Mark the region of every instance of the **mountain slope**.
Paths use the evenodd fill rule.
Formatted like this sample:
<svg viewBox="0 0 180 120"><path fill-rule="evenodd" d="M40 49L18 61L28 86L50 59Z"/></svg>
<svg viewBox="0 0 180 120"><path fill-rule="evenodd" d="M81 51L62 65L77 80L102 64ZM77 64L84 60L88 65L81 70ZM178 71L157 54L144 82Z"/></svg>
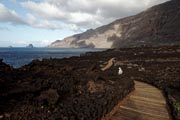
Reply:
<svg viewBox="0 0 180 120"><path fill-rule="evenodd" d="M176 44L180 44L180 1L176 0L173 0L150 8L134 16L132 16L121 19L115 21L110 24L103 26L93 30L94 29L87 30L86 32L68 37L63 40L58 40L52 43L49 47L73 48L91 47L92 48L104 48L125 47L129 47L145 45L151 45L155 46L162 45Z"/></svg>

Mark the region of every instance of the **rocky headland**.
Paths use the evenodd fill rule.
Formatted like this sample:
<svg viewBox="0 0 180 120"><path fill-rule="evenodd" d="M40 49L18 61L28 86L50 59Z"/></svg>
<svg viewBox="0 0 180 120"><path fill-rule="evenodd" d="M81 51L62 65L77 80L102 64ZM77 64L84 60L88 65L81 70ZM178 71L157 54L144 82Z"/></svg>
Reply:
<svg viewBox="0 0 180 120"><path fill-rule="evenodd" d="M82 33L74 35L67 37L62 40L58 40L49 45L49 47L70 48L111 48L128 47L126 48L132 47L136 47L144 45L156 46L163 45L167 45L171 44L172 45L180 45L180 16L179 12L180 8L180 1L178 0L170 0L170 1L154 6L136 15L120 19L117 20L109 24L99 27L95 29L90 29Z"/></svg>
<svg viewBox="0 0 180 120"><path fill-rule="evenodd" d="M29 45L25 47L27 48L33 48L34 47L33 44L29 44Z"/></svg>

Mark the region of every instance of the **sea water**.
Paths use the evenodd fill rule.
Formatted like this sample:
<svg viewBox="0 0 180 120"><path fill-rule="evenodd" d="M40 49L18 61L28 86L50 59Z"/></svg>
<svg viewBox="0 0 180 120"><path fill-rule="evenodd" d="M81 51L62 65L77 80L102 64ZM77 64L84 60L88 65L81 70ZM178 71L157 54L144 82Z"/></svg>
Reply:
<svg viewBox="0 0 180 120"><path fill-rule="evenodd" d="M89 52L91 52L102 51L106 49L100 49L82 48L73 48L75 49L67 48L0 48L0 59L3 59L3 63L4 62L14 67L14 68L18 68L24 65L29 63L33 60L36 59L40 59L40 60L44 58L67 58L73 56L79 56L84 53Z"/></svg>

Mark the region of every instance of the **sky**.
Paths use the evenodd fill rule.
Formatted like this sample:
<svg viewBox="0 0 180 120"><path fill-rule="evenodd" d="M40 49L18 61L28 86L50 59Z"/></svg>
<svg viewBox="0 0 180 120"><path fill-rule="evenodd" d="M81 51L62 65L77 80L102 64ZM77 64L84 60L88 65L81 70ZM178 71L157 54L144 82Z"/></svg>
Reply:
<svg viewBox="0 0 180 120"><path fill-rule="evenodd" d="M17 47L24 47L28 45L28 44L32 44L37 47L42 47L46 46L52 42L56 40L61 40L66 37L75 34L80 33L87 30L87 29L96 28L114 21L114 20L129 16L134 15L154 5L162 3L169 0L0 0L0 47L6 47L10 46Z"/></svg>

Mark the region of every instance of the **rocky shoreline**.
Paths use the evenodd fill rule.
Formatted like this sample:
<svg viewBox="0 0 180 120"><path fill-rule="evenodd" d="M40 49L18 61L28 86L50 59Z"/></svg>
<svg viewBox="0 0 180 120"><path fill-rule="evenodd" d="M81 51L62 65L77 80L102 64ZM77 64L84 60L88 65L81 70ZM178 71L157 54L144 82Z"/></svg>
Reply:
<svg viewBox="0 0 180 120"><path fill-rule="evenodd" d="M65 120L84 119L92 120L97 119L101 119L112 110L114 106L134 89L134 80L137 80L148 83L157 87L164 91L164 93L168 101L170 107L170 111L174 118L174 119L179 120L180 111L179 110L180 96L179 92L180 88L180 46L165 46L163 47L150 47L132 48L114 49L101 52L94 52L96 53L89 52L78 57L74 57L61 59L45 59L41 61L37 60L32 61L31 63L18 69L13 68L0 61L0 119L44 119L48 120L61 119ZM113 58L115 58L114 65L107 70L103 71L101 69L102 66L106 65L108 60ZM123 75L118 75L118 67L121 67L123 71Z"/></svg>
<svg viewBox="0 0 180 120"><path fill-rule="evenodd" d="M98 61L92 61L89 59L82 59L77 57L73 57L68 59L56 59L44 60L40 61L36 60L29 64L19 69L14 69L7 65L2 62L0 63L1 67L1 80L0 103L0 113L3 119L13 119L17 120L22 119L22 120L26 119L33 120L31 119L53 120L58 119L67 120L69 119L74 120L76 119L81 120L86 119L90 120L99 119L103 118L106 114L110 112L117 103L121 100L134 89L134 84L133 80L128 79L124 76L119 77L117 74L118 71L114 71L108 70L103 72L100 68Z"/></svg>

